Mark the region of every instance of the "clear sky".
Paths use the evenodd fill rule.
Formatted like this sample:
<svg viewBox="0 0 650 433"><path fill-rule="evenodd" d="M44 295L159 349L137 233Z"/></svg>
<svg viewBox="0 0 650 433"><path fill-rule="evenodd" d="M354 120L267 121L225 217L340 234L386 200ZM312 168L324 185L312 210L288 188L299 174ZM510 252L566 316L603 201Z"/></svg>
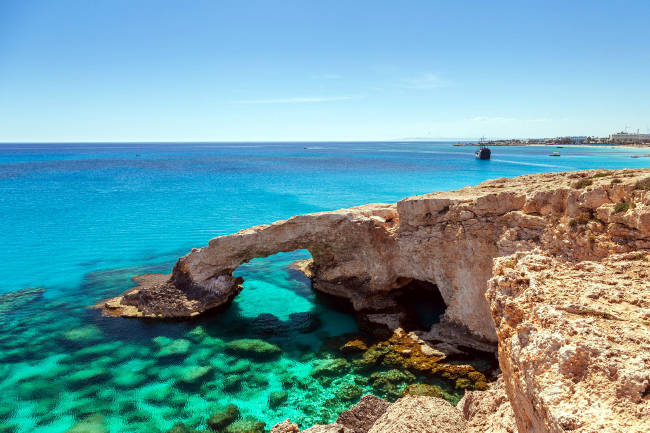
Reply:
<svg viewBox="0 0 650 433"><path fill-rule="evenodd" d="M55 0L0 0L0 141L118 141L345 140L424 138L529 137L568 135L604 135L628 127L646 132L650 125L650 1L568 1L439 1L279 0L275 1Z"/></svg>

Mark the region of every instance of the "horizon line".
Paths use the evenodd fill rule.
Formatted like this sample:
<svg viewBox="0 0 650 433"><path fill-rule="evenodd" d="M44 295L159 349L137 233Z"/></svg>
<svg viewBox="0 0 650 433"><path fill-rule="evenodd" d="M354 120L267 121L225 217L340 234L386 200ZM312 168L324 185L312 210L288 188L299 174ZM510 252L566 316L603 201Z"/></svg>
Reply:
<svg viewBox="0 0 650 433"><path fill-rule="evenodd" d="M373 139L332 139L324 140L312 139L290 140L276 139L278 140L244 140L240 139L232 140L128 140L100 140L34 141L4 141L0 140L0 145L7 144L109 144L113 143L132 144L144 144L151 143L162 144L167 143L171 144L176 143L357 143L388 142L436 142L459 141L472 141L481 139L483 137L441 137L439 138L415 137L409 138ZM552 137L511 137L507 138L501 137L495 137L485 138L492 141L501 140L517 140L548 139L559 138L568 136L563 135Z"/></svg>

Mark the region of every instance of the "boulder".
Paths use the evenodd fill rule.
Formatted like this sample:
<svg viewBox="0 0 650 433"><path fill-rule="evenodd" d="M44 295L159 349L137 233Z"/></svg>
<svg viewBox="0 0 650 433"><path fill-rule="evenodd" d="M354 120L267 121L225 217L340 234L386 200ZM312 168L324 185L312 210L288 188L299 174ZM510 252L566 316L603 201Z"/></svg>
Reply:
<svg viewBox="0 0 650 433"><path fill-rule="evenodd" d="M384 413L373 425L367 433L464 433L467 428L467 422L458 410L445 400L433 397L419 396L406 396L391 404Z"/></svg>
<svg viewBox="0 0 650 433"><path fill-rule="evenodd" d="M338 400L348 402L356 402L363 394L363 390L358 386L354 384L350 383L344 383L336 390L335 394Z"/></svg>
<svg viewBox="0 0 650 433"><path fill-rule="evenodd" d="M236 421L229 425L225 429L225 433L264 433L265 423L254 419L244 419Z"/></svg>
<svg viewBox="0 0 650 433"><path fill-rule="evenodd" d="M388 402L372 395L366 395L361 398L358 404L340 414L336 423L347 428L352 433L367 433L375 422L384 414L390 405Z"/></svg>
<svg viewBox="0 0 650 433"><path fill-rule="evenodd" d="M240 413L238 408L235 405L231 404L224 409L220 411L213 413L208 420L208 425L212 430L219 431L225 428L234 422L240 417Z"/></svg>
<svg viewBox="0 0 650 433"><path fill-rule="evenodd" d="M269 396L269 401L268 403L270 408L276 408L278 407L287 401L288 397L288 392L284 391L275 391L277 392L272 392Z"/></svg>
<svg viewBox="0 0 650 433"><path fill-rule="evenodd" d="M169 357L174 356L181 356L187 354L190 348L191 344L190 340L182 339L172 340L167 344L163 345L159 352L155 356L159 358Z"/></svg>
<svg viewBox="0 0 650 433"><path fill-rule="evenodd" d="M316 378L329 377L339 377L345 374L345 373L350 367L349 363L343 358L336 358L334 359L326 359L317 361L310 374L311 376Z"/></svg>
<svg viewBox="0 0 650 433"><path fill-rule="evenodd" d="M108 433L105 420L103 416L99 414L95 414L88 417L84 419L65 431L65 433Z"/></svg>
<svg viewBox="0 0 650 433"><path fill-rule="evenodd" d="M229 352L238 356L262 360L267 360L275 358L281 355L282 351L278 346L259 339L241 339L232 341L226 344L226 350Z"/></svg>
<svg viewBox="0 0 650 433"><path fill-rule="evenodd" d="M297 424L290 422L288 418L272 427L270 433L301 433L297 425Z"/></svg>

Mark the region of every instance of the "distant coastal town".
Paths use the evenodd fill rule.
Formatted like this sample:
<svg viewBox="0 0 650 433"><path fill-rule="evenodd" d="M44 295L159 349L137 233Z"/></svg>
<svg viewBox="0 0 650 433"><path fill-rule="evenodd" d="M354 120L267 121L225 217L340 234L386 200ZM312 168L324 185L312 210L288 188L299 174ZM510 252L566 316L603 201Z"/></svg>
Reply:
<svg viewBox="0 0 650 433"><path fill-rule="evenodd" d="M622 145L627 146L650 147L650 133L630 133L622 131L622 132L611 134L606 137L580 136L567 136L551 138L510 139L492 139L490 140L482 139L476 142L464 143L457 143L458 146L465 145L513 146L522 145Z"/></svg>

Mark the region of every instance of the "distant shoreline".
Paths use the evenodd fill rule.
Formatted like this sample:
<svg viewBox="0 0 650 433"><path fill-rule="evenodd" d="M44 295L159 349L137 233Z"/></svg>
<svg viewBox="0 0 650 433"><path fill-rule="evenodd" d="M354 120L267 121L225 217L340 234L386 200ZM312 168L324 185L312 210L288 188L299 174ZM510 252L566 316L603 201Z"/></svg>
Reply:
<svg viewBox="0 0 650 433"><path fill-rule="evenodd" d="M650 144L551 144L529 143L501 143L486 143L487 146L494 147L528 146L545 147L585 147L602 148L606 147L615 148L650 149ZM452 145L456 147L465 146L479 146L481 143L457 143Z"/></svg>

